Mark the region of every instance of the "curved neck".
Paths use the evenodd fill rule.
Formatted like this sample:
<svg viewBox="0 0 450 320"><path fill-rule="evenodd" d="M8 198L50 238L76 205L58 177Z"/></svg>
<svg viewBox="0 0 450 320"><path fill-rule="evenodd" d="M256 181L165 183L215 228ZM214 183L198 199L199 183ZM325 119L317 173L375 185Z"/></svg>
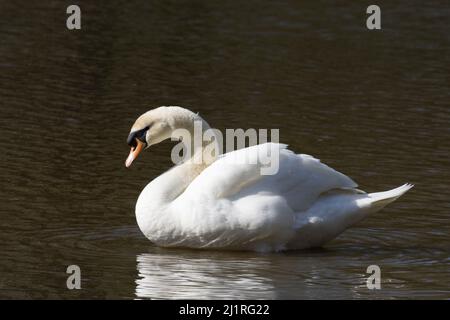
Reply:
<svg viewBox="0 0 450 320"><path fill-rule="evenodd" d="M181 135L182 141L176 147L184 146L190 156L166 172L160 175L147 185L141 195L146 201L151 202L153 208L160 208L176 199L203 170L216 160L219 152L217 137L204 120L198 117L201 127L196 120L196 123L190 122L185 124L180 132L185 132ZM208 132L208 137L204 137L205 132Z"/></svg>

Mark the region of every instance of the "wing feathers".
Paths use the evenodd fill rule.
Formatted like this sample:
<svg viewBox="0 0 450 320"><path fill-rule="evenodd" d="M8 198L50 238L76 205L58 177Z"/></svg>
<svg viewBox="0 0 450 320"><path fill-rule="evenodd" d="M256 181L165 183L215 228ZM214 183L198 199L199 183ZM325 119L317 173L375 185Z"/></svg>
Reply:
<svg viewBox="0 0 450 320"><path fill-rule="evenodd" d="M280 196L284 198L293 211L300 211L309 207L321 193L338 188L356 188L357 184L347 176L329 167L310 155L296 154L289 150L285 144L267 143L235 151L222 155L196 178L185 191L190 196L202 196L220 198L226 198L233 200L257 194L262 194ZM272 165L276 165L276 158L268 158L269 152L279 152L278 171L273 175L262 175L262 169Z"/></svg>

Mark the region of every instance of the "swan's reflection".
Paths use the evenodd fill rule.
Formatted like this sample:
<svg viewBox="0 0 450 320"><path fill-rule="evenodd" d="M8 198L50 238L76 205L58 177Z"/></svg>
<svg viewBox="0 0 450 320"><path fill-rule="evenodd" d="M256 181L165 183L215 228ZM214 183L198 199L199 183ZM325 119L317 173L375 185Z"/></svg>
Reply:
<svg viewBox="0 0 450 320"><path fill-rule="evenodd" d="M270 267L270 261L264 255L254 256L243 253L208 252L204 251L158 250L154 253L145 253L137 256L138 279L136 281L136 296L140 298L167 299L275 299L275 291L268 271Z"/></svg>
<svg viewBox="0 0 450 320"><path fill-rule="evenodd" d="M137 255L137 264L138 274L135 293L138 298L167 299L327 299L346 299L366 297L375 298L374 293L367 289L365 282L367 264L371 261L382 261L385 252L377 256L370 253L365 255L358 247L346 247L344 251L325 249L287 253L261 254L249 252L230 252L168 249L152 247L150 252ZM380 297L390 291L386 288L380 292Z"/></svg>

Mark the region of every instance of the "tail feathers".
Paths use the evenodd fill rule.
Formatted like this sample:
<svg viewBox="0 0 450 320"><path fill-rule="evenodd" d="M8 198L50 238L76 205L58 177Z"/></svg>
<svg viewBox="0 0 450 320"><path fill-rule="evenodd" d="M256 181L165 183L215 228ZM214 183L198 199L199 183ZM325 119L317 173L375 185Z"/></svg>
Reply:
<svg viewBox="0 0 450 320"><path fill-rule="evenodd" d="M369 196L371 200L371 206L374 210L372 211L377 211L381 209L387 205L388 204L396 200L397 199L409 190L415 185L407 183L397 188L387 191L381 192L371 193L367 196Z"/></svg>

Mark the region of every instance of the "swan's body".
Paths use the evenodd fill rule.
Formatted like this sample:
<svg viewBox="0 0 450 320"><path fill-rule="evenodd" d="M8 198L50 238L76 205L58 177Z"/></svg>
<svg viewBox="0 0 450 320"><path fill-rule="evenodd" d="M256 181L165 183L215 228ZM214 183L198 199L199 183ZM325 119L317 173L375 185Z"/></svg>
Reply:
<svg viewBox="0 0 450 320"><path fill-rule="evenodd" d="M294 154L282 144L266 143L228 153L218 158L207 158L204 162L199 164L189 160L176 166L149 183L141 193L136 205L136 214L138 225L146 237L159 246L270 251L307 248L320 246L337 236L350 226L395 200L412 187L409 183L390 191L368 194L356 189L357 184L348 177L323 164L311 156ZM132 134L144 126L145 119L170 118L176 117L183 120L168 121L169 131L181 126L190 130L189 123L200 117L185 109L177 107L161 107L141 116L133 127ZM267 154L269 148L279 150L279 171L274 175L261 175L262 164L258 161L260 153ZM155 139L156 131L147 133L146 139L151 145L152 141L165 140L166 135ZM241 159L255 159L246 163Z"/></svg>

